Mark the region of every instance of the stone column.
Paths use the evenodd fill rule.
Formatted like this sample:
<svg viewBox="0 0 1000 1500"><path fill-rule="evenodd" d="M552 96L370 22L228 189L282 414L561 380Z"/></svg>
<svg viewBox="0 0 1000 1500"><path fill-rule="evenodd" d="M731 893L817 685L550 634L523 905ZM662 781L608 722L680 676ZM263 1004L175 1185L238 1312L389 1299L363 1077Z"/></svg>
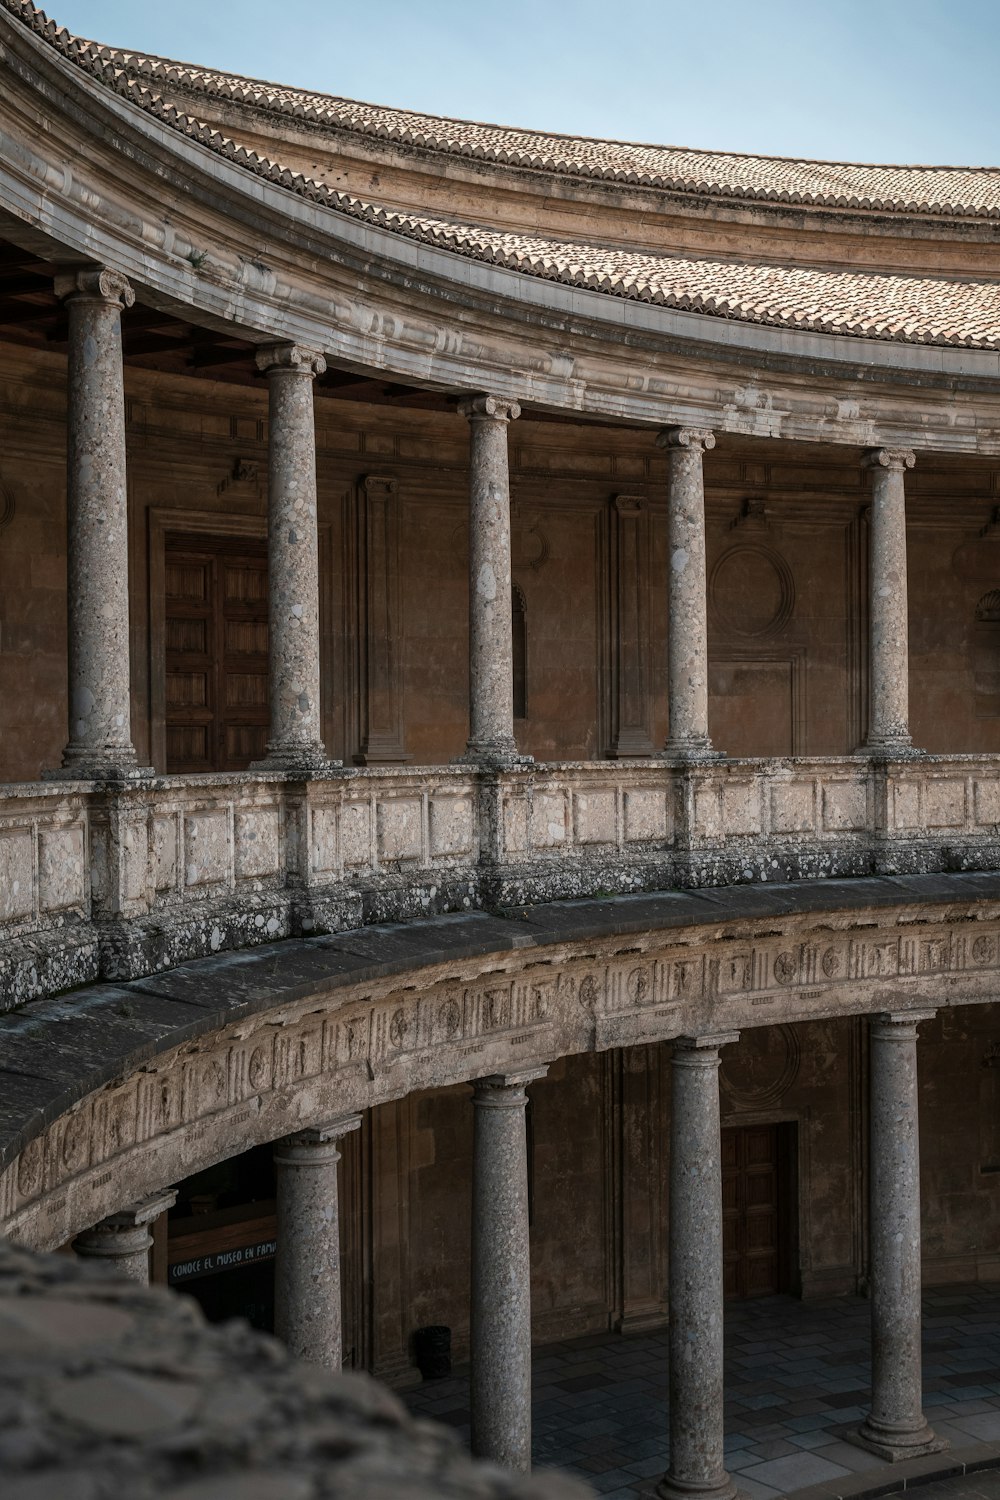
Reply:
<svg viewBox="0 0 1000 1500"><path fill-rule="evenodd" d="M871 1021L870 1092L870 1252L872 1352L872 1407L856 1438L861 1445L890 1461L933 1453L947 1446L928 1426L922 1410L921 1305L921 1237L918 1122L917 1023L933 1015L933 1010L875 1016Z"/></svg>
<svg viewBox="0 0 1000 1500"><path fill-rule="evenodd" d="M360 1116L354 1115L286 1137L275 1144L277 1235L275 1266L275 1332L298 1358L339 1370L342 1363L342 1320L337 1167L340 1157L338 1143L342 1136L360 1127Z"/></svg>
<svg viewBox="0 0 1000 1500"><path fill-rule="evenodd" d="M531 1340L527 1165L525 1116L527 1084L546 1075L546 1067L484 1078L474 1084L474 1138L471 1293L471 1418L473 1455L525 1473L531 1468Z"/></svg>
<svg viewBox="0 0 1000 1500"><path fill-rule="evenodd" d="M873 473L870 535L869 622L870 704L867 749L879 755L912 754L908 723L908 625L904 471L915 464L915 453L901 449L882 448L869 451L863 460Z"/></svg>
<svg viewBox="0 0 1000 1500"><path fill-rule="evenodd" d="M508 764L518 758L513 726L513 646L512 642L510 506L507 431L509 422L520 416L518 403L486 394L462 400L459 408L471 425L470 480L470 573L469 578L470 732L465 759L493 765Z"/></svg>
<svg viewBox="0 0 1000 1500"><path fill-rule="evenodd" d="M177 1195L175 1190L171 1189L149 1196L128 1208L105 1218L92 1228L78 1235L73 1242L74 1252L83 1259L105 1259L120 1275L145 1285L149 1285L149 1253L154 1240L149 1226L173 1205Z"/></svg>
<svg viewBox="0 0 1000 1500"><path fill-rule="evenodd" d="M676 1039L673 1052L670 1151L669 1260L669 1468L655 1492L663 1500L693 1495L719 1500L737 1493L724 1465L723 1280L721 1140L719 1089L719 1047L738 1040L738 1032Z"/></svg>
<svg viewBox="0 0 1000 1500"><path fill-rule="evenodd" d="M713 433L706 429L676 427L660 432L657 442L668 451L668 536L669 570L668 681L669 734L666 749L669 754L688 761L714 757L709 735L708 707L707 588L703 469L703 453L716 445Z"/></svg>
<svg viewBox="0 0 1000 1500"><path fill-rule="evenodd" d="M313 379L327 368L322 355L295 345L278 345L257 351L256 366L267 374L269 390L268 549L269 591L269 669L270 735L262 767L306 772L321 771L330 764L321 738L318 552L315 421L313 403Z"/></svg>
<svg viewBox="0 0 1000 1500"><path fill-rule="evenodd" d="M118 779L139 774L131 738L128 567L128 515L121 312L134 304L134 292L123 274L92 266L57 276L54 290L66 303L68 318L67 481L67 569L69 740L63 755L62 773L83 778Z"/></svg>

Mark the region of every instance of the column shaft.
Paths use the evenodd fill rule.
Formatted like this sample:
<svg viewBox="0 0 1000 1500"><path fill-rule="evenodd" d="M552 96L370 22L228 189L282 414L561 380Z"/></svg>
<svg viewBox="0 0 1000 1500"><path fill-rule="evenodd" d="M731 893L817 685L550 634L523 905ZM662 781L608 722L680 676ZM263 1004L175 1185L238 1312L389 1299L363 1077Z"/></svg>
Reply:
<svg viewBox="0 0 1000 1500"><path fill-rule="evenodd" d="M105 1261L120 1275L145 1285L149 1285L149 1252L154 1242L149 1226L176 1201L176 1191L169 1189L149 1196L121 1212L109 1216L74 1239L73 1247L77 1255L84 1259L99 1259Z"/></svg>
<svg viewBox="0 0 1000 1500"><path fill-rule="evenodd" d="M128 517L121 311L134 303L134 292L124 276L96 267L57 277L56 292L66 299L68 322L67 485L67 569L69 738L63 757L64 771L82 777L116 777L136 771L136 757L131 738L128 566Z"/></svg>
<svg viewBox="0 0 1000 1500"><path fill-rule="evenodd" d="M471 429L470 466L470 572L469 576L470 730L466 757L489 763L509 762L517 756L513 714L513 646L512 639L510 506L507 425L520 414L518 404L492 396L478 396L460 403Z"/></svg>
<svg viewBox="0 0 1000 1500"><path fill-rule="evenodd" d="M715 436L706 429L672 428L661 433L657 442L668 450L668 533L669 581L668 688L669 732L666 750L682 758L697 759L713 755L708 722L707 584L703 470L703 452L715 446Z"/></svg>
<svg viewBox="0 0 1000 1500"><path fill-rule="evenodd" d="M315 423L312 379L327 368L323 356L290 344L262 350L257 353L257 366L267 372L269 389L268 539L270 734L264 766L297 770L321 770L329 764L322 740L320 715L319 593Z"/></svg>
<svg viewBox="0 0 1000 1500"><path fill-rule="evenodd" d="M527 1082L544 1075L545 1068L526 1073L480 1080L474 1086L474 1137L471 1293L471 1405L473 1454L520 1472L531 1468L531 1341L527 1166L525 1119Z"/></svg>
<svg viewBox="0 0 1000 1500"><path fill-rule="evenodd" d="M321 1128L302 1131L275 1144L277 1235L275 1266L275 1332L298 1358L339 1370L342 1364L342 1316L337 1171L339 1138L360 1126L360 1117L352 1116Z"/></svg>
<svg viewBox="0 0 1000 1500"><path fill-rule="evenodd" d="M916 462L914 454L906 450L880 449L871 451L865 459L872 472L869 599L870 603L870 700L868 748L885 753L906 752L910 745L908 718L908 630L905 489L904 472Z"/></svg>
<svg viewBox="0 0 1000 1500"><path fill-rule="evenodd" d="M870 1256L872 1343L872 1408L857 1438L884 1458L899 1459L937 1451L944 1447L926 1422L922 1409L921 1311L921 1241L917 1069L917 1023L933 1012L877 1016L871 1023L870 1102Z"/></svg>
<svg viewBox="0 0 1000 1500"><path fill-rule="evenodd" d="M673 1052L670 1157L669 1294L670 1308L669 1467L656 1492L664 1500L694 1493L720 1500L736 1493L724 1465L723 1280L721 1141L718 1071L720 1046L738 1039L733 1033L722 1036L677 1039Z"/></svg>

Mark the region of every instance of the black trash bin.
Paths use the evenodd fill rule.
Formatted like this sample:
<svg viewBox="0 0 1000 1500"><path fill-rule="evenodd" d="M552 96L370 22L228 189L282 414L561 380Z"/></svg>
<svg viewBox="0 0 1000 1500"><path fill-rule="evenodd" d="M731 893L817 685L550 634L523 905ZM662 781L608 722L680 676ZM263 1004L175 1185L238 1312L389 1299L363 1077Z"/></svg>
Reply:
<svg viewBox="0 0 1000 1500"><path fill-rule="evenodd" d="M451 1330L449 1326L433 1325L416 1330L414 1337L414 1345L416 1361L422 1377L426 1380L445 1377L451 1373Z"/></svg>

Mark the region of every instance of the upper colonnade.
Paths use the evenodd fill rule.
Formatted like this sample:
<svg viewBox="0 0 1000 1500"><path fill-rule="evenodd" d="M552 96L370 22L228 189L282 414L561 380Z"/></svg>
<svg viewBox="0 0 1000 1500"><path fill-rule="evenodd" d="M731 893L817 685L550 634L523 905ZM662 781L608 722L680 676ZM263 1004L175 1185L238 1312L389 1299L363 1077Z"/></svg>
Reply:
<svg viewBox="0 0 1000 1500"><path fill-rule="evenodd" d="M253 344L297 343L348 369L378 370L427 388L463 395L485 390L543 411L571 411L643 425L699 427L745 435L988 455L1000 451L998 293L982 275L1000 223L998 174L974 169L865 168L578 143L443 121L422 132L392 112L311 99L79 42L44 19L27 0L6 0L0 13L8 106L0 123L0 192L5 236L57 264L98 263L130 277L139 301L215 328L238 326ZM390 190L384 203L337 190L294 164L317 148L328 163L385 161ZM565 238L538 230L543 190L561 202L601 196L600 244L582 238L569 212ZM448 188L439 209L417 210L434 175ZM643 242L633 241L637 205L642 208ZM488 194L464 179L472 162Z"/></svg>

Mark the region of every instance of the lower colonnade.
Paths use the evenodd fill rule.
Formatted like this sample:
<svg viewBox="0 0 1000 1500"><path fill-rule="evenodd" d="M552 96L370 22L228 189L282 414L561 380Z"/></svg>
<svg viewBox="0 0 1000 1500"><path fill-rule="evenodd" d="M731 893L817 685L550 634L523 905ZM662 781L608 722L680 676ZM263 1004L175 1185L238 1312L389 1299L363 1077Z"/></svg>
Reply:
<svg viewBox="0 0 1000 1500"><path fill-rule="evenodd" d="M725 1467L723 1348L723 1210L719 1080L720 1049L739 1040L734 1033L679 1037L674 1043L670 1141L669 1366L669 1467L656 1492L665 1500L695 1494L723 1498L738 1493ZM944 1449L923 1414L921 1362L921 1253L917 1083L917 1026L934 1012L882 1013L871 1019L870 1255L871 1273L871 1407L853 1440L888 1461L919 1457ZM476 1079L472 1096L474 1138L472 1207L470 1393L473 1454L513 1469L531 1469L531 1339L528 1193L525 1118L528 1084L544 1076L545 1067ZM289 1348L304 1360L339 1369L343 1358L337 1166L341 1139L362 1125L356 1113L284 1137L274 1145L277 1193L277 1244L275 1262L275 1330ZM169 1207L176 1194L167 1190L106 1218L73 1240L77 1255L103 1257L125 1277L149 1281L150 1222Z"/></svg>
<svg viewBox="0 0 1000 1500"><path fill-rule="evenodd" d="M567 903L494 917L479 913L280 944L195 963L119 986L94 987L90 1007L39 1001L1 1020L6 1096L0 1181L0 1227L16 1241L53 1249L72 1238L79 1253L107 1259L138 1280L147 1275L152 1223L172 1201L171 1183L255 1144L276 1143L276 1329L303 1358L336 1367L343 1352L337 1166L341 1146L367 1108L416 1090L471 1082L471 1403L474 1452L513 1468L528 1468L531 1452L529 1194L526 1108L531 1090L566 1055L643 1043L670 1047L668 1306L670 1314L669 1469L660 1482L660 1496L733 1494L724 1459L723 1302L723 1166L719 1064L741 1036L779 1020L783 1029L824 1016L868 1016L868 1257L871 1297L871 1403L855 1440L885 1460L932 1454L941 1447L923 1412L920 1335L921 1248L917 1070L918 1026L936 1011L993 1000L1000 928L1000 883L993 877L956 875L727 891L721 911L718 890ZM19 1048L30 1045L37 1069L51 1065L51 1088L33 1086L43 1118L16 1117ZM786 983L794 966L808 985ZM88 1206L110 1209L95 1223Z"/></svg>

